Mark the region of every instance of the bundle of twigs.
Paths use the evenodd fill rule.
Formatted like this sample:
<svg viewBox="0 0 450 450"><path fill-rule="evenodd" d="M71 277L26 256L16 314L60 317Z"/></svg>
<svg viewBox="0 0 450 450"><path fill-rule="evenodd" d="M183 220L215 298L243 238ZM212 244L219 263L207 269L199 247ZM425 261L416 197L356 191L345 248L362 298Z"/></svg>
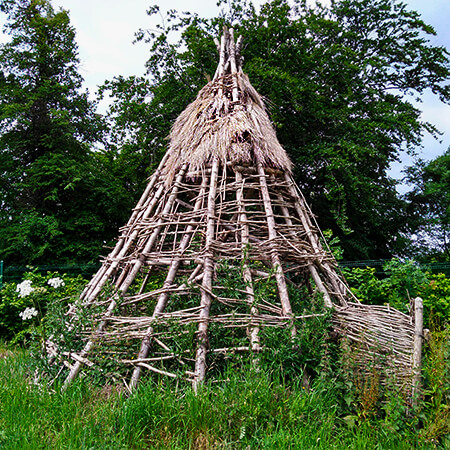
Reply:
<svg viewBox="0 0 450 450"><path fill-rule="evenodd" d="M255 166L257 161L261 162L264 166L277 168L289 173L291 169L291 163L285 151L279 143L261 97L249 82L248 78L243 72L240 64L239 43L235 46L232 31L225 30L222 40L219 65L215 78L200 91L197 97L180 115L174 123L170 136L169 157L164 170L170 181L178 169L186 163L188 164L188 171L195 172L211 164L215 158L222 164L249 166Z"/></svg>

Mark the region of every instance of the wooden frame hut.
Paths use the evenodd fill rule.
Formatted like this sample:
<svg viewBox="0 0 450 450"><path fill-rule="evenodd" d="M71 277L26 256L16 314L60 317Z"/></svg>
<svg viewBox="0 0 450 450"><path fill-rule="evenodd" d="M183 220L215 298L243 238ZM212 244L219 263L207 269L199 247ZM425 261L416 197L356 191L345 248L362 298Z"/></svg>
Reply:
<svg viewBox="0 0 450 450"><path fill-rule="evenodd" d="M82 351L69 355L66 384L74 379L82 367L91 365L90 356L97 346L119 341L139 343L128 356L112 359L116 364L129 364L131 377L127 385L133 389L144 371L176 377L178 372L169 369L176 363L181 367L182 376L192 382L195 388L206 379L209 354L244 351L258 353L264 345L260 337L263 327L285 327L295 336L298 321L307 319L292 301L292 290L306 289L309 294L318 293L326 306L336 310L336 327L356 341L377 323L361 325L361 315L368 316L346 284L331 253L327 250L314 217L292 177L290 160L278 141L262 100L242 71L241 40L234 41L233 30L225 30L218 47L220 58L216 74L174 123L168 150L121 233L115 246L85 289L78 304L71 309L69 316L76 316L79 309L96 311L95 327L86 337ZM167 342L163 327L176 323L179 337L187 335L182 326L195 327L191 350L177 350ZM238 330L244 338L238 347L223 346L214 334L219 328ZM256 286L261 280L270 281L275 293L266 299L258 295ZM232 287L220 284L223 271L237 275L240 281ZM376 340L387 351L395 339L390 334L386 341ZM407 326L407 351L395 349L408 359L411 336ZM159 277L159 285L153 282L155 276Z"/></svg>

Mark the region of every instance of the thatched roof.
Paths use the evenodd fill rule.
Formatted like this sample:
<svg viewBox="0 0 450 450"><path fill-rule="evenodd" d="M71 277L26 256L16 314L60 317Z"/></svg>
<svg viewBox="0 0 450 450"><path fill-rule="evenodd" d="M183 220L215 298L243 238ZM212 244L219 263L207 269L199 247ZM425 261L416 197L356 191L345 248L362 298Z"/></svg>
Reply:
<svg viewBox="0 0 450 450"><path fill-rule="evenodd" d="M409 376L417 372L417 358L411 360L412 349L422 332L415 329L407 317L386 307L361 306L342 277L334 258L323 244L319 228L310 209L292 177L289 158L277 140L262 100L240 68L239 45L234 43L233 32L224 31L220 47L220 63L214 78L178 118L172 130L169 150L154 173L113 249L67 315L71 329L80 323L79 337L85 341L82 351L74 352L61 334L62 340L47 342L50 358L70 368L64 386L75 378L82 368L97 365L104 375L114 379L130 377L130 388L135 388L143 372L191 381L195 390L206 379L208 368L225 355L232 355L245 351L253 354L255 363L274 341L265 339L267 327L279 327L280 339L288 339L289 344L304 322L322 314L303 314L307 301L318 299L330 308L335 307L334 325L361 349L360 366L378 363L378 357L392 359L392 367ZM94 327L89 335L79 320L79 310L91 311ZM111 357L118 348L129 355L120 360ZM113 360L115 364L112 373L108 366Z"/></svg>
<svg viewBox="0 0 450 450"><path fill-rule="evenodd" d="M262 98L250 83L248 78L238 66L239 59L231 50L224 57L223 75L218 75L201 90L195 100L181 114L174 123L170 136L169 156L166 166L167 175L170 180L176 170L184 164L188 162L188 171L195 172L202 169L216 157L224 165L255 165L258 161L265 167L272 167L290 173L292 165L286 152L280 145L264 104ZM226 60L235 57L235 65ZM237 71L231 71L234 65Z"/></svg>

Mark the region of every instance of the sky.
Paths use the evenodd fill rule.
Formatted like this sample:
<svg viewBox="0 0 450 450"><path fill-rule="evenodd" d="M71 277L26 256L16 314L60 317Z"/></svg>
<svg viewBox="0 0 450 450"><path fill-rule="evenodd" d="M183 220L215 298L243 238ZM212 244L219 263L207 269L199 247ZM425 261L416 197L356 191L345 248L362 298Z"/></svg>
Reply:
<svg viewBox="0 0 450 450"><path fill-rule="evenodd" d="M145 71L145 63L149 55L149 45L141 42L133 45L134 35L137 30L154 28L160 18L156 16L150 17L145 13L151 4L159 4L162 12L172 9L194 12L206 17L217 15L219 9L216 5L216 0L134 0L51 0L55 9L61 7L69 11L71 23L76 30L81 64L80 71L85 80L85 86L94 95L98 85L119 75L142 75ZM439 130L444 133L439 143L430 136L424 136L424 148L420 156L428 161L443 153L450 146L450 106L442 104L430 93L426 93L419 107L423 112L422 119L436 125ZM410 8L419 12L425 22L433 26L438 36L432 36L430 40L433 45L441 45L450 49L450 0L404 0ZM390 174L397 178L401 177L401 168L410 161L406 159L398 164L394 164ZM265 0L254 0L253 3L258 7ZM0 18L0 24L4 23L3 14Z"/></svg>

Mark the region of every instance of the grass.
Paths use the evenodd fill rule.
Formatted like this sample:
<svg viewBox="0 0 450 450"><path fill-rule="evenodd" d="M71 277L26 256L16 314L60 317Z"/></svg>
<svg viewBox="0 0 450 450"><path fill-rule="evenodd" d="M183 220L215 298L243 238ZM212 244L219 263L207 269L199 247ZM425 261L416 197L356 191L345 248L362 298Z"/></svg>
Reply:
<svg viewBox="0 0 450 450"><path fill-rule="evenodd" d="M88 385L82 383L74 384L64 395L32 384L33 374L30 370L30 359L25 352L19 351L2 357L0 365L0 448L5 449L94 448L127 448L116 426L116 418L122 403L121 397L117 395L106 395L98 390L90 390Z"/></svg>
<svg viewBox="0 0 450 450"><path fill-rule="evenodd" d="M0 346L0 449L136 449L153 448L158 449L214 448L221 449L250 448L285 449L386 449L445 448L445 443L420 440L418 431L410 425L417 422L410 418L384 414L367 418L349 415L350 410L343 401L342 387L331 379L319 378L307 389L298 381L284 382L276 372L262 370L258 372L250 370L228 374L228 381L206 386L196 396L187 385L164 380L158 383L150 381L143 383L133 395L127 396L117 388L96 387L84 380L73 383L65 393L33 384L32 360L25 350L10 351Z"/></svg>

